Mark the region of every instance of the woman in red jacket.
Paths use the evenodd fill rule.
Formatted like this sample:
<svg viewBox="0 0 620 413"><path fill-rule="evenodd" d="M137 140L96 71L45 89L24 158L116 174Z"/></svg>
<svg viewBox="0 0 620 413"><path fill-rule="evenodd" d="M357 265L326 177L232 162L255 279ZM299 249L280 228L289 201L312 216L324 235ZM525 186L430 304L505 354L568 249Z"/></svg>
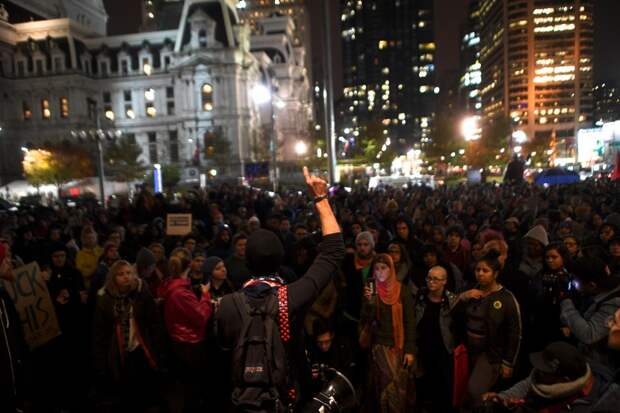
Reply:
<svg viewBox="0 0 620 413"><path fill-rule="evenodd" d="M163 300L165 325L172 342L171 348L177 375L183 387L184 399L184 412L190 412L204 410L204 400L203 396L206 383L206 349L205 342L206 326L212 314L211 299L208 285L202 285L202 295L199 300L192 290L190 281L188 277L189 260L178 256L170 257L168 270L170 275L161 285L159 295Z"/></svg>

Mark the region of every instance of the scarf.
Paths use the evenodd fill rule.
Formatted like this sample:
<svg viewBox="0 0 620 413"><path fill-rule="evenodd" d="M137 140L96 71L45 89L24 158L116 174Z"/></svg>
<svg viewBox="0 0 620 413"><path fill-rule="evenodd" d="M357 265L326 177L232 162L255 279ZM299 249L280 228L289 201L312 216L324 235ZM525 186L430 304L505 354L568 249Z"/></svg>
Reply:
<svg viewBox="0 0 620 413"><path fill-rule="evenodd" d="M404 332L403 311L402 302L400 297L401 293L401 283L398 281L392 260L390 256L386 254L380 254L388 261L390 269L390 273L387 279L383 282L376 280L377 290L379 298L385 305L390 306L392 314L392 327L394 338L395 348L401 351L404 347Z"/></svg>
<svg viewBox="0 0 620 413"><path fill-rule="evenodd" d="M130 297L131 290L124 294L116 293L110 293L110 294L114 300L113 308L114 318L119 322L121 334L123 338L123 351L127 352L129 348L130 325L132 316L132 301Z"/></svg>
<svg viewBox="0 0 620 413"><path fill-rule="evenodd" d="M361 270L362 276L362 281L365 286L368 279L368 276L371 269L371 265L375 255L374 256L374 252L370 257L366 258L362 258L355 254L354 259L354 265L356 270L359 271Z"/></svg>

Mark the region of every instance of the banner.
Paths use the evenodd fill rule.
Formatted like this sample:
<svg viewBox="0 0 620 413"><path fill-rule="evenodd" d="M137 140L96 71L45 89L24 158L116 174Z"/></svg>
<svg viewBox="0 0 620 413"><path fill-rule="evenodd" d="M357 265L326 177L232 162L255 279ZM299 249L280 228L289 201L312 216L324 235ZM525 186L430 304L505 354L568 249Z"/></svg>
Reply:
<svg viewBox="0 0 620 413"><path fill-rule="evenodd" d="M175 214L167 214L167 219L166 234L172 236L182 236L186 235L190 233L192 229L192 214L186 213L177 213Z"/></svg>
<svg viewBox="0 0 620 413"><path fill-rule="evenodd" d="M40 274L40 270L37 263L34 262L14 270L15 282L2 281L7 292L13 301L21 319L25 340L31 349L35 349L61 334L53 303L44 280Z"/></svg>

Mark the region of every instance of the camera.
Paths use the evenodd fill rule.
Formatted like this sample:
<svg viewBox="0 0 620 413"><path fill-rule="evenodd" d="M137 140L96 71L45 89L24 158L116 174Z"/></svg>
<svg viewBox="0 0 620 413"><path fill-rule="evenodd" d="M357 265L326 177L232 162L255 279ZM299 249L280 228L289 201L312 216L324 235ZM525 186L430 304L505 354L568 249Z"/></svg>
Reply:
<svg viewBox="0 0 620 413"><path fill-rule="evenodd" d="M579 283L567 271L563 271L550 274L544 274L542 277L542 285L544 290L545 298L549 299L556 305L561 299L565 298L569 295L576 293L579 287Z"/></svg>

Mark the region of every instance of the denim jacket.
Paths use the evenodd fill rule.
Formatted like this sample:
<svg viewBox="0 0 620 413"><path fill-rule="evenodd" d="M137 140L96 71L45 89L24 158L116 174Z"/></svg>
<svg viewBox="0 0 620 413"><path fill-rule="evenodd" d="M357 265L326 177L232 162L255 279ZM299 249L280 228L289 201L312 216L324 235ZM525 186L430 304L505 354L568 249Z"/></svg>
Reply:
<svg viewBox="0 0 620 413"><path fill-rule="evenodd" d="M579 342L579 347L591 362L608 367L610 363L609 355L610 351L607 347L607 340L605 340L609 333L609 328L606 321L620 308L620 285L615 289L596 295L592 303L582 315L578 310L570 299L563 300L560 304L561 308L561 321L568 327ZM613 368L617 366L609 366Z"/></svg>

